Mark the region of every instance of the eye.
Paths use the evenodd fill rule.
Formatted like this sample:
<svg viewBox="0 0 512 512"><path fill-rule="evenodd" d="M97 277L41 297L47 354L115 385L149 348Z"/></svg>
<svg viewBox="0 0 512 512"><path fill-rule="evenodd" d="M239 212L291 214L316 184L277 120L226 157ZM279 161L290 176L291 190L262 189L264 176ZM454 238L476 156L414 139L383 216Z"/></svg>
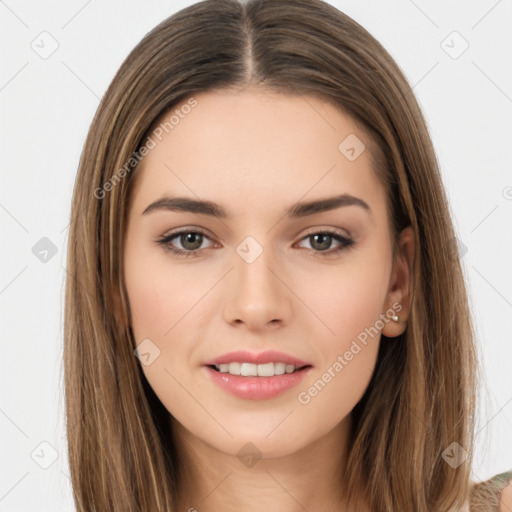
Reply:
<svg viewBox="0 0 512 512"><path fill-rule="evenodd" d="M354 245L354 240L333 230L326 230L322 231L317 231L310 233L303 238L302 241L306 240L311 241L310 243L315 253L325 253L325 255L329 255L336 254L345 249L347 249ZM333 250L327 251L332 244L333 240L337 241L341 245Z"/></svg>
<svg viewBox="0 0 512 512"><path fill-rule="evenodd" d="M182 229L182 230L166 235L155 241L166 250L178 255L187 257L192 256L197 256L205 238L210 239L204 232L200 230ZM333 230L326 230L322 231L317 231L310 233L301 239L301 242L305 240L311 240L312 251L321 256L333 255L351 247L355 244L354 240ZM333 250L328 251L334 239L341 245ZM172 242L176 238L183 248L178 248L174 246Z"/></svg>
<svg viewBox="0 0 512 512"><path fill-rule="evenodd" d="M198 251L201 247L204 238L208 238L206 234L201 231L187 229L189 230L183 230L166 235L158 240L157 243L163 246L164 249L178 255L182 255L186 257L191 256L198 256ZM177 238L183 249L177 248L170 243Z"/></svg>

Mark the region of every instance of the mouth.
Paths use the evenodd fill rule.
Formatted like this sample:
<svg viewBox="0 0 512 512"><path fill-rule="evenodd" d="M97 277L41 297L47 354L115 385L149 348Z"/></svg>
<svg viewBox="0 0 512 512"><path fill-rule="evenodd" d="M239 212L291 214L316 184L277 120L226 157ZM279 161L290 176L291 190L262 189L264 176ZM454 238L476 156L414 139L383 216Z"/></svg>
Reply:
<svg viewBox="0 0 512 512"><path fill-rule="evenodd" d="M247 351L236 351L205 362L203 367L209 380L225 392L240 399L251 400L267 400L281 395L297 386L303 380L313 367L313 365L285 353L271 350L259 353L254 353Z"/></svg>

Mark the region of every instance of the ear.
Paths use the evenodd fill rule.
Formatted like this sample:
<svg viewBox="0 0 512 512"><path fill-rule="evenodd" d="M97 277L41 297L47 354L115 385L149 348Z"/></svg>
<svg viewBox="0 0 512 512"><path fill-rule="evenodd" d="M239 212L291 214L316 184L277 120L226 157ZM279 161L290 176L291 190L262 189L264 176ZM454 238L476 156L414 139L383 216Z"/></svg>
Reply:
<svg viewBox="0 0 512 512"><path fill-rule="evenodd" d="M414 242L414 233L411 226L407 226L400 234L396 253L391 274L388 292L386 297L385 306L388 318L390 313L398 316L398 321L390 320L386 322L381 333L390 338L396 337L403 333L407 326L407 319L409 315L411 303L412 288L413 284L412 279L412 273L415 249Z"/></svg>

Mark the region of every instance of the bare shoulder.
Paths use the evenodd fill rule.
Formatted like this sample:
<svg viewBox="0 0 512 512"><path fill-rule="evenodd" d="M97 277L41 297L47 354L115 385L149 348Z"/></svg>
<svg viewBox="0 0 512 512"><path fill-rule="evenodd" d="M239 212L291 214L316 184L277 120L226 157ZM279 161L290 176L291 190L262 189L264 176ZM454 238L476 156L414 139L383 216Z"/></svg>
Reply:
<svg viewBox="0 0 512 512"><path fill-rule="evenodd" d="M500 497L500 505L499 512L512 512L512 480L510 480L507 486L502 489Z"/></svg>

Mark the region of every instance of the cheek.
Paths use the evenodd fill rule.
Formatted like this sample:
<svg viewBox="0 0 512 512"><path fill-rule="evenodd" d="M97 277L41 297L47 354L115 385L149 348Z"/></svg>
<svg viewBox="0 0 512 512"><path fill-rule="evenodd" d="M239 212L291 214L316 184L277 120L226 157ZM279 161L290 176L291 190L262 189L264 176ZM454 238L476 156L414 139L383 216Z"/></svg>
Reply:
<svg viewBox="0 0 512 512"><path fill-rule="evenodd" d="M191 343L191 333L195 332L190 322L194 319L194 308L206 291L199 278L194 279L192 275L166 263L164 258L158 260L152 259L142 250L132 250L125 260L126 287L130 305L132 331L137 345L148 339L152 341L143 345L152 356L148 364L142 364L142 370L149 384L168 411L180 420L185 420L189 416L194 417L194 424L198 424L203 429L211 428L211 419L205 417L200 407L192 400L186 390L194 389L190 382L186 362L191 360L194 343Z"/></svg>
<svg viewBox="0 0 512 512"><path fill-rule="evenodd" d="M158 343L165 343L171 336L172 331L175 327L187 313L201 298L204 293L204 286L201 287L199 278L188 278L180 270L165 263L165 257L156 261L145 257L141 250L141 254L133 253L126 260L126 286L129 299L133 330L137 341L146 338L154 339Z"/></svg>
<svg viewBox="0 0 512 512"><path fill-rule="evenodd" d="M319 351L332 357L332 354L347 347L353 339L366 330L374 326L379 319L380 314L386 312L384 306L388 290L390 262L382 257L376 261L361 254L354 257L346 264L322 268L318 267L310 272L302 272L300 278L296 278L291 286L304 303L306 316L311 319L308 323L315 327L316 336L312 338L321 344Z"/></svg>
<svg viewBox="0 0 512 512"><path fill-rule="evenodd" d="M318 430L327 431L348 415L364 394L370 382L377 359L380 341L380 329L374 328L380 312L377 299L372 301L366 296L353 296L340 298L337 309L331 303L326 313L327 320L335 333L316 338L320 364L315 368L310 377L299 389L296 398L299 405Z"/></svg>
<svg viewBox="0 0 512 512"><path fill-rule="evenodd" d="M312 421L333 426L341 418L347 415L361 398L370 382L378 355L382 322L380 315L386 311L383 307L388 287L389 264L384 257L374 262L361 257L356 261L351 259L351 264L328 269L324 274L316 272L315 276L297 281L295 286L300 288L298 294L317 318L308 323L312 326L309 335L314 342L319 364L309 380L302 385L297 400L312 416L318 418Z"/></svg>
<svg viewBox="0 0 512 512"><path fill-rule="evenodd" d="M208 300L207 293L219 277L199 272L195 265L172 265L164 251L160 254L134 246L125 259L126 287L130 305L131 323L136 345L149 338L151 343L145 342L150 351L158 355L150 365L143 365L142 369L154 390L164 403L168 404L167 395L176 397L173 402L179 403L177 397L182 395L178 384L172 380L171 375L175 376L179 382L184 382L188 377L188 368L198 357L194 354L197 349L196 334L203 328L199 325L204 305Z"/></svg>

